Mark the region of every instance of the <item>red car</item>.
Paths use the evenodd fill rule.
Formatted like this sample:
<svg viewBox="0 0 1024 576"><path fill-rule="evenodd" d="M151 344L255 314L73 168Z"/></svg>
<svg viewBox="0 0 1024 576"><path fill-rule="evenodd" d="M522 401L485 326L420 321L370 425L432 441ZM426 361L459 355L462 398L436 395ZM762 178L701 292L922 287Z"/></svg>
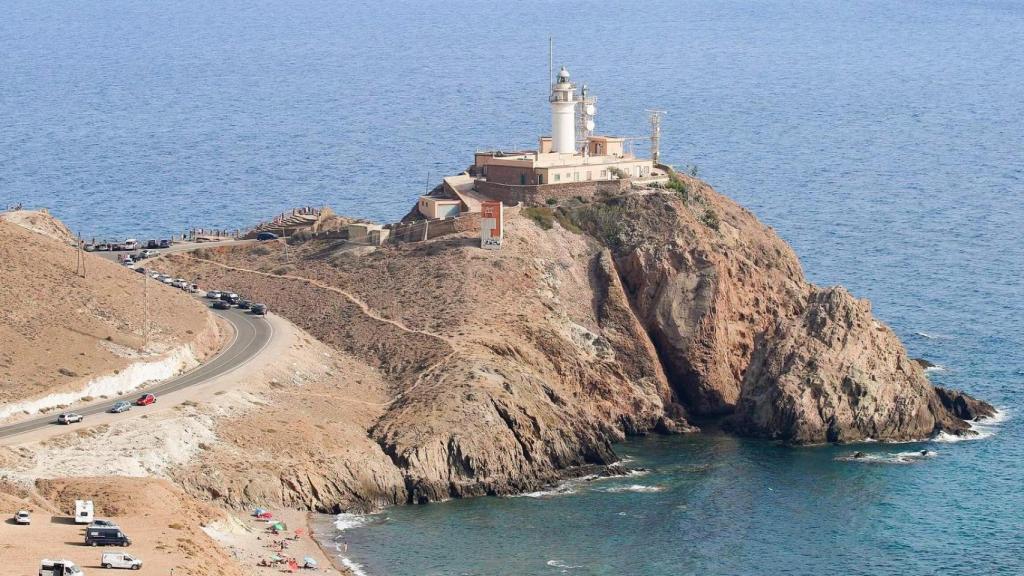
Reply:
<svg viewBox="0 0 1024 576"><path fill-rule="evenodd" d="M152 394L144 394L136 400L135 404L139 406L146 406L155 403L156 397Z"/></svg>

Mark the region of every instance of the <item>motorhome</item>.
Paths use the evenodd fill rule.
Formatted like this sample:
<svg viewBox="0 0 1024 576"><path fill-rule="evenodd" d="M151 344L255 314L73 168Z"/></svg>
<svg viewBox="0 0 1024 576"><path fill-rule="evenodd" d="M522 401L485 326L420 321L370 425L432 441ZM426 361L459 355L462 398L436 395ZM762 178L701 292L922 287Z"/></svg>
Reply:
<svg viewBox="0 0 1024 576"><path fill-rule="evenodd" d="M94 518L94 508L92 500L75 500L75 524L89 524L93 522Z"/></svg>
<svg viewBox="0 0 1024 576"><path fill-rule="evenodd" d="M54 560L44 559L41 563L38 574L38 576L84 576L84 572L70 560Z"/></svg>

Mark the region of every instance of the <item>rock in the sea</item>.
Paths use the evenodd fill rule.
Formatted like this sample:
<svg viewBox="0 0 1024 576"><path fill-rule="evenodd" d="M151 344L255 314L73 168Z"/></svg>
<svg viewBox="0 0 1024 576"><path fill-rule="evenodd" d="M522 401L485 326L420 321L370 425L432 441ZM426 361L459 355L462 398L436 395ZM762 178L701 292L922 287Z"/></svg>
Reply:
<svg viewBox="0 0 1024 576"><path fill-rule="evenodd" d="M976 421L985 418L989 418L996 415L996 411L994 407L986 402L974 398L960 391L939 387L935 387L935 393L944 407L959 418L968 421Z"/></svg>
<svg viewBox="0 0 1024 576"><path fill-rule="evenodd" d="M965 396L938 393L927 381L920 366L909 359L900 341L890 329L873 318L868 301L854 299L844 288L815 289L802 314L795 318L779 319L771 330L762 335L744 381L740 404L728 426L742 434L780 439L796 443L846 442L866 440L904 440L930 437L941 431L957 434L969 433L969 426L960 415L983 409L983 404ZM952 406L960 406L960 414Z"/></svg>

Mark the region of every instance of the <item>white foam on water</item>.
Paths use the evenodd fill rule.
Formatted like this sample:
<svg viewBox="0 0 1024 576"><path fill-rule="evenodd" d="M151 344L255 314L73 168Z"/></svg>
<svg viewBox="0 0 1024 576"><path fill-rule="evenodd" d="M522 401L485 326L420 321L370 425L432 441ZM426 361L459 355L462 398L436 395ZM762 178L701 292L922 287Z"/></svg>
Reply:
<svg viewBox="0 0 1024 576"><path fill-rule="evenodd" d="M921 451L908 451L906 452L880 454L867 454L861 457L847 456L838 457L834 460L846 462L854 462L868 464L911 464L922 461L925 459L934 457L938 454L933 451L927 451L927 454L922 454Z"/></svg>
<svg viewBox="0 0 1024 576"><path fill-rule="evenodd" d="M646 485L632 484L633 485L619 486L615 486L601 489L601 491L611 493L622 493L626 492L637 493L654 493L663 491L665 487L659 486L650 486Z"/></svg>
<svg viewBox="0 0 1024 576"><path fill-rule="evenodd" d="M364 570L362 565L345 556L339 554L338 558L339 558L343 566L345 566L350 572L356 576L369 576L369 574Z"/></svg>
<svg viewBox="0 0 1024 576"><path fill-rule="evenodd" d="M369 523L370 519L367 515L363 515L350 513L341 513L336 515L334 525L338 531L343 531L363 526Z"/></svg>
<svg viewBox="0 0 1024 576"><path fill-rule="evenodd" d="M570 569L581 568L581 565L569 565L562 562L558 560L547 560L546 565L553 567L566 569Z"/></svg>
<svg viewBox="0 0 1024 576"><path fill-rule="evenodd" d="M946 367L938 364L933 365L928 367L924 369L925 374L926 373L947 372L948 370Z"/></svg>
<svg viewBox="0 0 1024 576"><path fill-rule="evenodd" d="M944 339L949 339L949 337L944 335L937 334L933 334L922 331L918 331L914 333L914 334L920 337L931 340Z"/></svg>
<svg viewBox="0 0 1024 576"><path fill-rule="evenodd" d="M1009 409L996 409L995 414L991 417L968 423L971 429L976 434L959 436L945 432L940 432L936 437L932 439L934 442L947 443L953 443L965 441L981 440L993 437L1002 424L1009 419Z"/></svg>

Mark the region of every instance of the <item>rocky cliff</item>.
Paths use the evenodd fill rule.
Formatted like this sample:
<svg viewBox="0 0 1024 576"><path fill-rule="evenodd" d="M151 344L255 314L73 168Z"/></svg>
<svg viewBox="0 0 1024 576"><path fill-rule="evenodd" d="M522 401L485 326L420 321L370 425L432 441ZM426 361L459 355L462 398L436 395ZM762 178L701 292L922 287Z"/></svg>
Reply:
<svg viewBox="0 0 1024 576"><path fill-rule="evenodd" d="M966 419L990 413L991 407L957 392L934 389L891 331L871 316L870 307L839 288L821 289L808 283L792 250L751 214L696 179L682 176L667 188L638 189L597 201L574 200L525 212L510 223L502 251L482 251L472 234L446 236L427 242L360 248L335 241L296 241L285 251L281 242L173 256L168 267L207 286L236 291L264 302L340 354L348 362L342 388L372 400L359 409L318 410L321 432L303 427L300 437L323 436L323 430L343 430L349 450L333 449L329 458L298 441L287 445L294 462L307 450L314 465L267 466L261 480L222 475L226 462L242 462L268 442L221 433L222 447L182 474L193 488L238 505L256 497L328 510L532 490L567 476L607 469L617 460L611 444L633 433L694 431L688 417L724 417L736 433L802 443L873 439L901 440L970 432ZM280 422L299 416L293 408L270 400ZM324 390L321 405L337 400Z"/></svg>

